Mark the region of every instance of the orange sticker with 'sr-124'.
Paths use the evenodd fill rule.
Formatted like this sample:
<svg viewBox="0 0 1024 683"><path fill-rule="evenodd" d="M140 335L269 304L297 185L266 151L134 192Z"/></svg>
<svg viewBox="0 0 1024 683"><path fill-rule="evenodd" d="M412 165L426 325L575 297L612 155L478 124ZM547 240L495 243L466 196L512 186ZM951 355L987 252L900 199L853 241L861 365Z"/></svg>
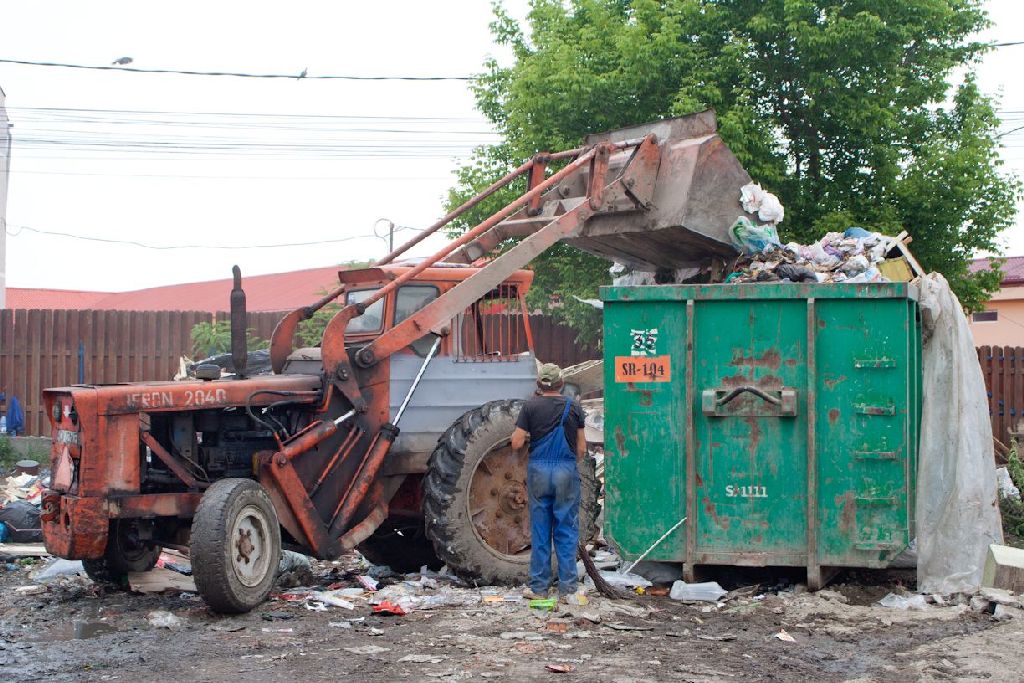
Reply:
<svg viewBox="0 0 1024 683"><path fill-rule="evenodd" d="M671 357L667 355L652 357L620 356L615 357L615 381L619 383L660 382L671 382Z"/></svg>

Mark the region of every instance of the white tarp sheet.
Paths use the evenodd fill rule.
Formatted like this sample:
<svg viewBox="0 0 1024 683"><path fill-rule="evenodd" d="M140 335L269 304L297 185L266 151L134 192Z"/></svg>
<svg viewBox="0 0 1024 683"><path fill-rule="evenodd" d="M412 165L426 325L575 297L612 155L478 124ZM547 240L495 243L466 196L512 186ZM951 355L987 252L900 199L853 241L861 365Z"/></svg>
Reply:
<svg viewBox="0 0 1024 683"><path fill-rule="evenodd" d="M980 585L988 545L1003 542L997 496L992 437L985 385L967 319L946 280L940 274L930 274L920 278L920 301L925 339L923 353L923 396L916 510L918 561L918 588L919 592L944 594L975 591Z"/></svg>

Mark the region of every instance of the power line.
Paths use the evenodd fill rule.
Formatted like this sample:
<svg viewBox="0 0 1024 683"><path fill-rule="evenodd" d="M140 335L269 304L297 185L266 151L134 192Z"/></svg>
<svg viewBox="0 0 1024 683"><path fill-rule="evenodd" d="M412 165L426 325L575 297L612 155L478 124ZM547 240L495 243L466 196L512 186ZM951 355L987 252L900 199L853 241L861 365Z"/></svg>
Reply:
<svg viewBox="0 0 1024 683"><path fill-rule="evenodd" d="M29 66L108 71L120 71L134 73L163 74L216 77L230 77L268 79L321 80L378 81L468 81L472 78L468 76L395 76L319 75L307 75L305 71L300 74L267 74L219 71L200 71L165 69L146 69L133 67L112 65L108 66L74 64L51 62L41 62L22 60L0 59L0 63Z"/></svg>
<svg viewBox="0 0 1024 683"><path fill-rule="evenodd" d="M25 231L46 235L112 244L119 244L157 250L200 249L227 250L282 248L321 245L347 242L352 240L374 238L374 234L351 236L333 239L304 242L273 244L213 245L202 244L198 245L155 245L129 240L123 240L81 235L57 231L44 230L18 224L16 233L7 228L7 234L12 237L18 237ZM403 227L402 230L419 230L411 227Z"/></svg>
<svg viewBox="0 0 1024 683"><path fill-rule="evenodd" d="M990 44L991 47L1000 47L1015 46L1024 44L1024 41L1014 41L1010 42L1006 42Z"/></svg>

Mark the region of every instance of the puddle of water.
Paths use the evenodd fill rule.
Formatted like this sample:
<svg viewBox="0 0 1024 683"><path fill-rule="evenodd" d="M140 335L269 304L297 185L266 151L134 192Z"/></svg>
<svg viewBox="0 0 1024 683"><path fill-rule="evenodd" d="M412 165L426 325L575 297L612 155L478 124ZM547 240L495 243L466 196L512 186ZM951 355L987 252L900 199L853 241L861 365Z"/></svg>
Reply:
<svg viewBox="0 0 1024 683"><path fill-rule="evenodd" d="M74 620L70 623L59 626L32 640L47 642L63 641L94 638L105 634L117 632L119 629L112 625L101 621Z"/></svg>

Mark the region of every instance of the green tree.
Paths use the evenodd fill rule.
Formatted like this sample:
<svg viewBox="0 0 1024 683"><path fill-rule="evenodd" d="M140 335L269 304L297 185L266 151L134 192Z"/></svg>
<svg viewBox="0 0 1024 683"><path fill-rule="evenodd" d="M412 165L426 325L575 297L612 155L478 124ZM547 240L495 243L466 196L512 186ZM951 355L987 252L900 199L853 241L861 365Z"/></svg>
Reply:
<svg viewBox="0 0 1024 683"><path fill-rule="evenodd" d="M977 250L997 250L996 236L1013 222L1019 182L1000 172L994 101L980 92L970 71L986 47L969 39L988 22L980 0L569 0L533 0L524 31L497 3L492 30L497 43L510 49L514 59L508 67L491 58L473 84L478 108L502 134L501 143L477 148L473 159L460 169L447 203L453 208L537 151L572 148L585 134L713 107L717 110L722 137L755 179L780 196L786 208L782 236L807 243L833 227L859 225L894 235L905 228L914 238L913 251L925 268L943 272L967 307L978 306L998 285L998 272L968 273L968 259ZM587 323L572 295L594 297L596 286L608 280L607 263L561 245L538 258L535 303L544 303L557 291L568 304L557 312L577 326ZM509 200L516 188L496 195L465 216L455 229L471 226ZM954 90L948 83L955 69L968 75Z"/></svg>
<svg viewBox="0 0 1024 683"><path fill-rule="evenodd" d="M193 344L192 354L195 359L207 358L215 355L229 352L231 347L231 328L229 320L215 320L211 322L200 322L195 324L190 333ZM254 329L250 328L246 330L247 347L249 351L269 348L269 341L256 336Z"/></svg>

